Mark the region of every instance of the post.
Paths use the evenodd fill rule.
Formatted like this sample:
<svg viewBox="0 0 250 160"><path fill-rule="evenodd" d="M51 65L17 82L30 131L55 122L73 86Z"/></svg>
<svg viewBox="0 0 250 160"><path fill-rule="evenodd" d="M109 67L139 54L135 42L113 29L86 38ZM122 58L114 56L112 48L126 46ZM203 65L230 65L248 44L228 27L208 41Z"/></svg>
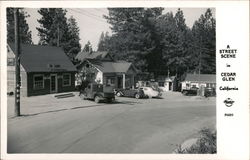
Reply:
<svg viewBox="0 0 250 160"><path fill-rule="evenodd" d="M15 30L15 61L16 79L15 97L15 114L16 116L20 116L20 84L21 86L20 81L20 42L19 25L19 12L18 8L15 8L14 11Z"/></svg>
<svg viewBox="0 0 250 160"><path fill-rule="evenodd" d="M61 46L60 45L60 30L59 25L58 23L57 30L58 33L57 38L57 47Z"/></svg>
<svg viewBox="0 0 250 160"><path fill-rule="evenodd" d="M200 80L201 66L201 45L199 47L199 68L198 75L199 73L198 77L199 75L198 80L198 84L199 90L198 88L197 95L200 96L201 94L201 87ZM201 38L201 42L202 44L202 36Z"/></svg>
<svg viewBox="0 0 250 160"><path fill-rule="evenodd" d="M125 83L126 79L125 78L125 72L123 75L123 89L125 89L126 88Z"/></svg>

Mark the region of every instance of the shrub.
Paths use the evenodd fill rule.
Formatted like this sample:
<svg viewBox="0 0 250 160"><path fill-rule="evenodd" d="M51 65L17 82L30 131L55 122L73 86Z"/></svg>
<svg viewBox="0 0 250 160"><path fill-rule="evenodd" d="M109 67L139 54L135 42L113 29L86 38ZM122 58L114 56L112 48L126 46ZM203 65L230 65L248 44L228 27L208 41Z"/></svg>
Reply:
<svg viewBox="0 0 250 160"><path fill-rule="evenodd" d="M182 153L184 154L188 153L199 154L215 154L217 152L216 143L216 131L211 131L210 129L206 128L204 129L203 129L199 132L200 136L196 142L196 143L191 146L190 148L182 149L181 146L178 147L176 152L178 153Z"/></svg>

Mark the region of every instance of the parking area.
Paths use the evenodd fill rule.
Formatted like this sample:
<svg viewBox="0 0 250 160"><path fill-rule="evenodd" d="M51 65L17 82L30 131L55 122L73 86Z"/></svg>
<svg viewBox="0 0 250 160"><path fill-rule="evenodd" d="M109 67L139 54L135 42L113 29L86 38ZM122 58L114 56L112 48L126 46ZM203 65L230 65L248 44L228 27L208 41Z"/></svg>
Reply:
<svg viewBox="0 0 250 160"><path fill-rule="evenodd" d="M92 101L80 99L76 91L75 96L66 98L58 99L51 95L22 98L21 105L21 109L22 117L14 118L14 97L8 97L8 152L13 153L172 153L177 146L187 139L192 138L197 135L198 131L202 128L215 128L216 122L216 98L206 98L194 96L184 96L178 92L165 92L161 98L147 99L140 99L120 97L116 97L116 101L112 104L100 103L96 103Z"/></svg>

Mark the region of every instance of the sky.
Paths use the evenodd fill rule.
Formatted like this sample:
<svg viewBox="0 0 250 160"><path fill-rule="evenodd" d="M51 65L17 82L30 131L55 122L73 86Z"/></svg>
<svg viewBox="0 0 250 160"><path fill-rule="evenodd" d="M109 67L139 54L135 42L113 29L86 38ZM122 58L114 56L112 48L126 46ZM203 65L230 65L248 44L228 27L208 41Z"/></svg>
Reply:
<svg viewBox="0 0 250 160"><path fill-rule="evenodd" d="M78 26L80 30L80 43L82 47L88 42L89 40L92 45L93 50L97 50L97 46L99 41L100 36L102 32L109 32L111 36L111 31L110 26L103 17L103 15L108 15L108 11L107 8L66 8L67 12L66 16L68 18L72 16L76 19ZM27 22L32 33L32 39L35 45L36 44L37 44L39 40L38 33L36 27L39 27L39 23L36 21L41 18L41 15L37 12L38 8L25 8L25 11L31 16L27 18ZM198 20L202 13L203 15L207 9L208 8L180 8L183 12L186 24L191 28L193 24L196 20ZM171 11L174 15L175 14L178 8L165 8L163 12L163 14ZM215 11L216 10L212 9L213 16L215 17Z"/></svg>

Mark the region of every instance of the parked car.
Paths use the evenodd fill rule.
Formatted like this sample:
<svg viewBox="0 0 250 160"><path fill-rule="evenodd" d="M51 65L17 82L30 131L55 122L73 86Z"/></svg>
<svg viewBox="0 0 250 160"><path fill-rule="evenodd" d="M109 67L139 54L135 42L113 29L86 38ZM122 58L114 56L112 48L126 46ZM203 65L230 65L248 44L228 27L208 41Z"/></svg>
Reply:
<svg viewBox="0 0 250 160"><path fill-rule="evenodd" d="M215 88L206 87L205 90L204 96L207 97L216 96L216 93Z"/></svg>
<svg viewBox="0 0 250 160"><path fill-rule="evenodd" d="M98 103L103 100L108 101L106 102L111 102L115 100L115 96L113 90L114 88L110 86L105 86L101 84L91 83L89 83L86 88L80 91L80 97L83 99L91 99Z"/></svg>
<svg viewBox="0 0 250 160"><path fill-rule="evenodd" d="M190 89L186 89L182 90L182 94L185 95L197 95L198 89L200 88L196 87L191 87Z"/></svg>
<svg viewBox="0 0 250 160"><path fill-rule="evenodd" d="M144 93L147 97L151 98L152 97L160 97L162 95L161 92L160 92L157 90L150 87L140 87L141 91L142 89Z"/></svg>
<svg viewBox="0 0 250 160"><path fill-rule="evenodd" d="M126 88L128 89L119 89L115 90L115 94L119 97L123 96L126 97L133 97L138 99L141 98L145 97L145 95L143 91L144 90L138 89L132 89Z"/></svg>

